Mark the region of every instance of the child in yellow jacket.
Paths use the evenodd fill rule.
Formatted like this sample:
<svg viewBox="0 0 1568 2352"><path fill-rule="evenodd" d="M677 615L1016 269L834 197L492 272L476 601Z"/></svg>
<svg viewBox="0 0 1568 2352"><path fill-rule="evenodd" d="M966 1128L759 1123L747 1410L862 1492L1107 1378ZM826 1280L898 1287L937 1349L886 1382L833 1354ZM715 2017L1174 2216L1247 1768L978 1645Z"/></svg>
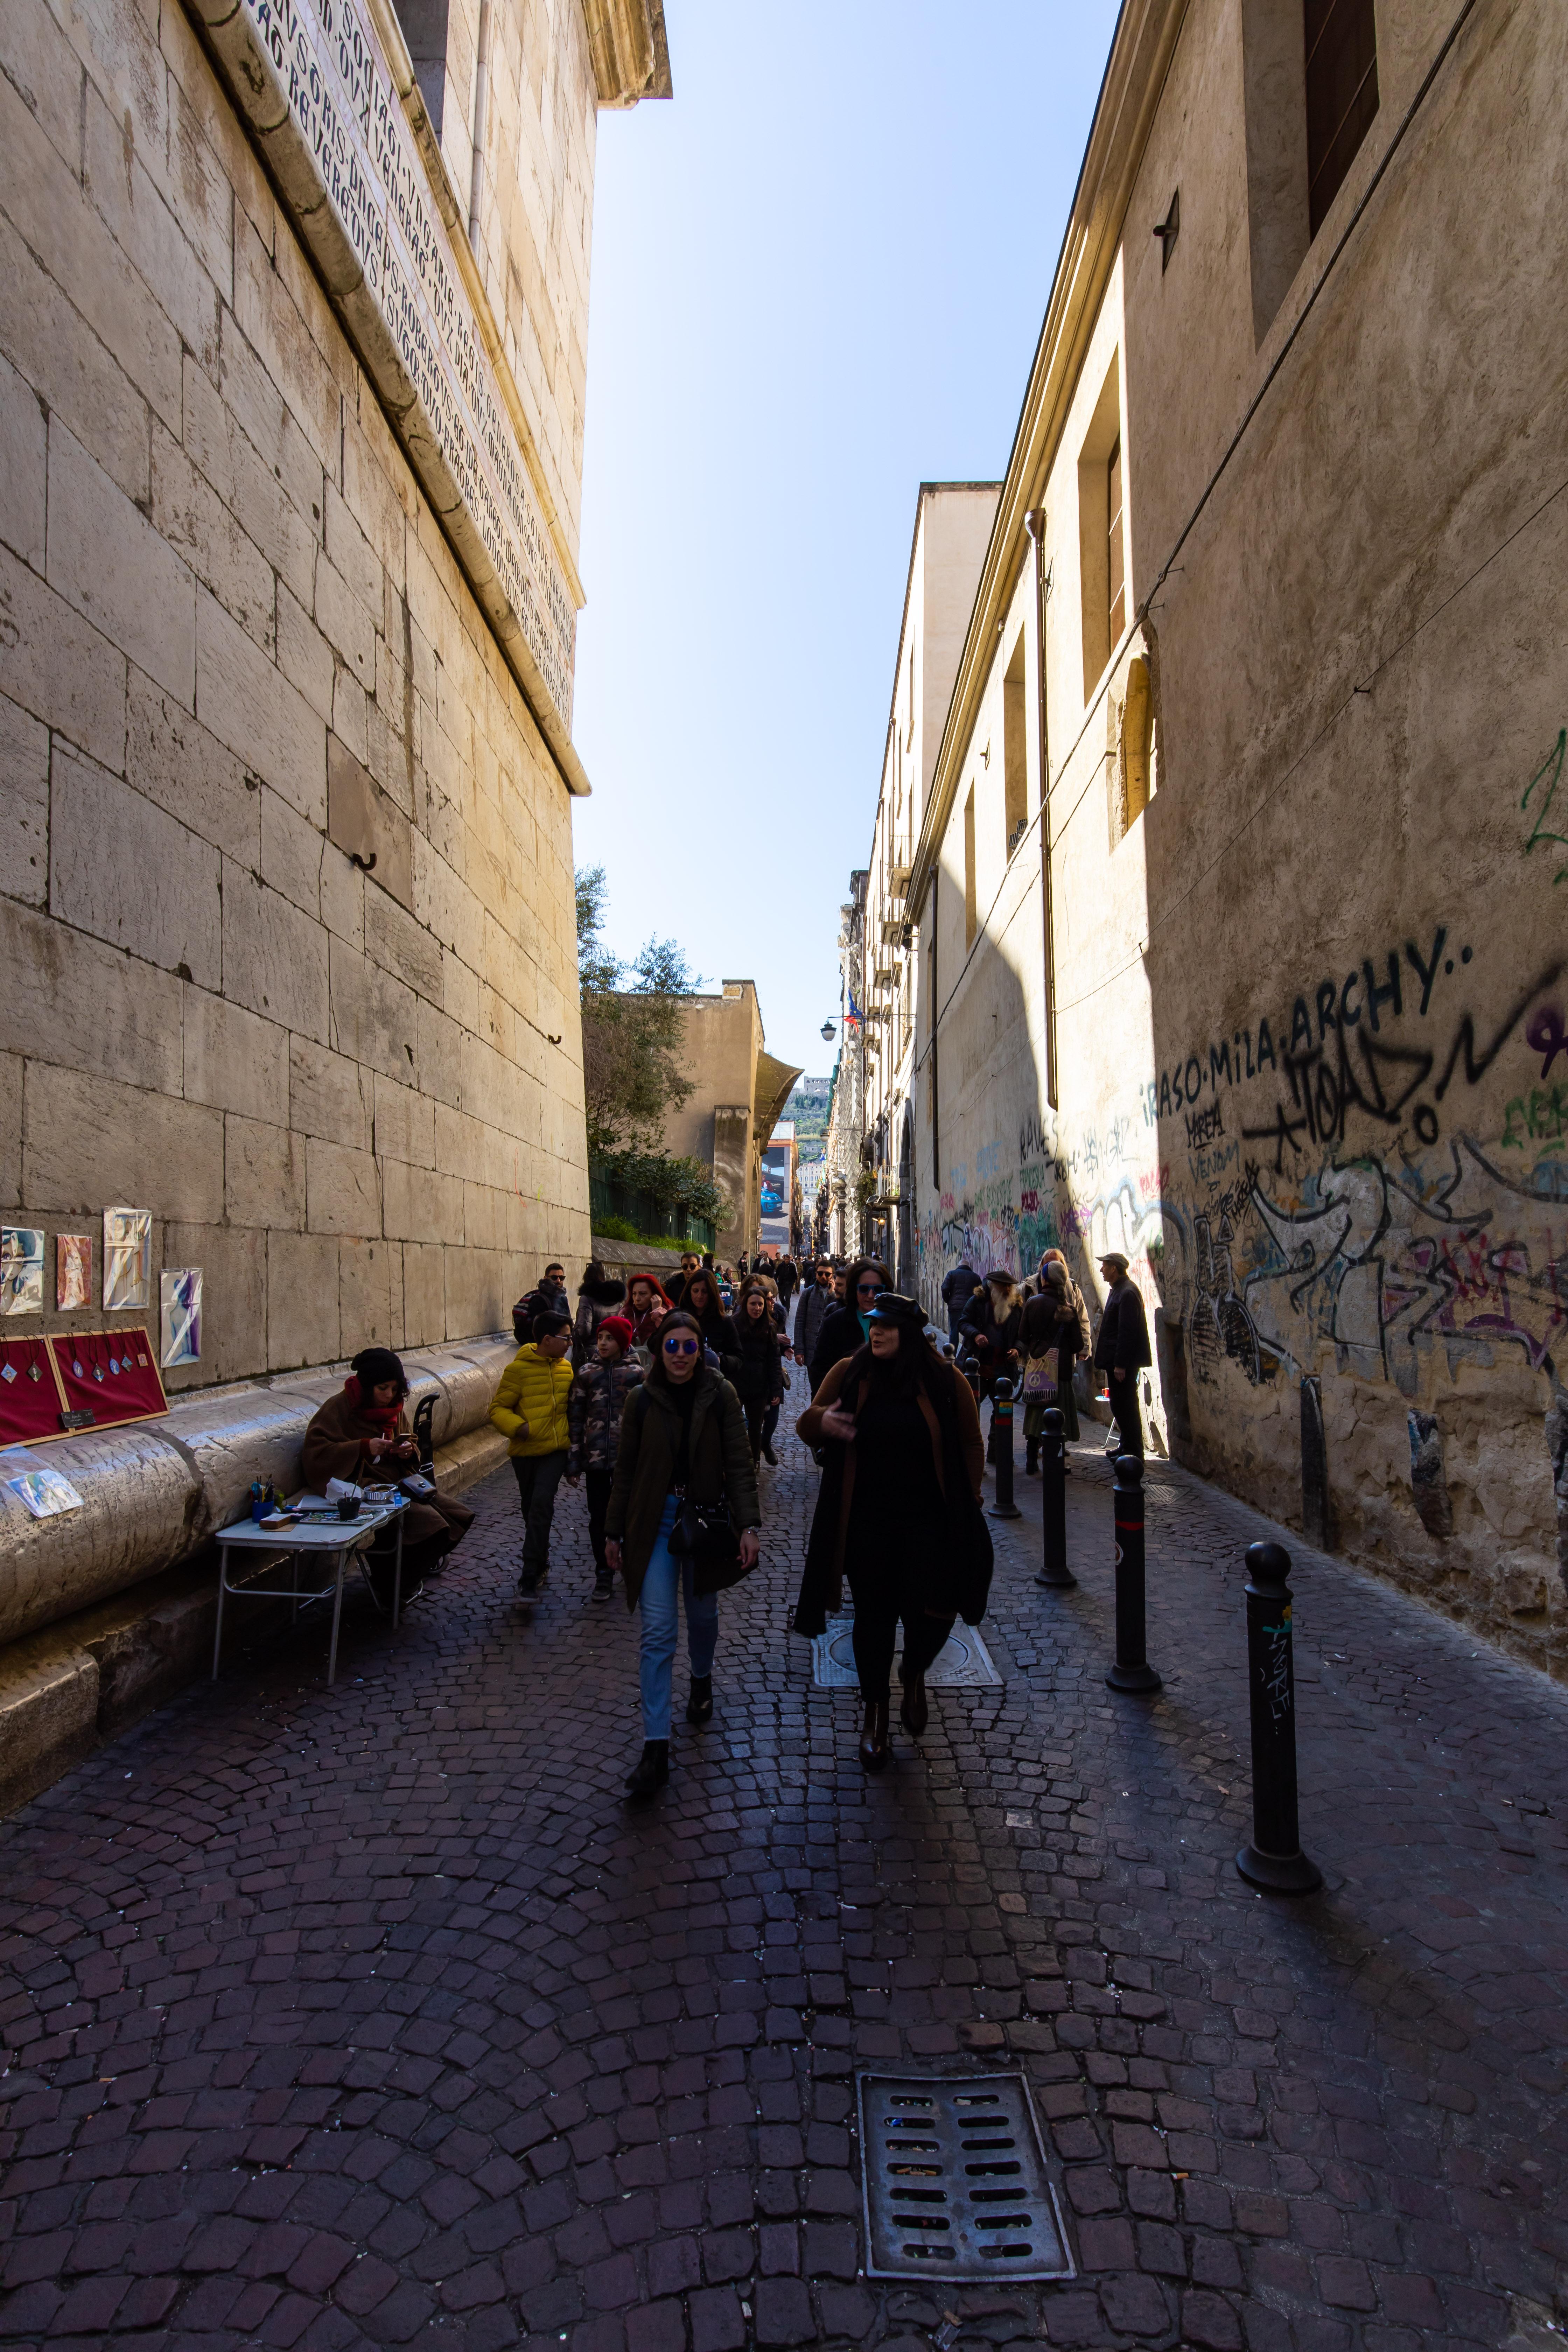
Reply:
<svg viewBox="0 0 1568 2352"><path fill-rule="evenodd" d="M531 1340L523 1345L502 1374L489 1411L489 1421L509 1438L509 1453L518 1481L525 1530L519 1592L531 1598L548 1573L550 1540L557 1486L567 1468L570 1436L566 1405L574 1375L569 1360L572 1326L567 1315L545 1310L534 1318Z"/></svg>

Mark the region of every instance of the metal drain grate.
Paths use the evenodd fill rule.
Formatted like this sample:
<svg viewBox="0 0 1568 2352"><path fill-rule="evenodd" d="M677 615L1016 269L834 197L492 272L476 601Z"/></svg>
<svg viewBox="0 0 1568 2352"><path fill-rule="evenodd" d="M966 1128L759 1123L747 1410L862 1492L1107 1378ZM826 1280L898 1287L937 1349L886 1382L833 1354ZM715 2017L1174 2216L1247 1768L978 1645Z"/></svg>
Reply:
<svg viewBox="0 0 1568 2352"><path fill-rule="evenodd" d="M941 2077L865 2074L858 2077L868 2277L929 2277L940 2280L1035 2281L1070 2278L1075 2274L1058 2198L1051 2181L1026 2081L1018 2074Z"/></svg>

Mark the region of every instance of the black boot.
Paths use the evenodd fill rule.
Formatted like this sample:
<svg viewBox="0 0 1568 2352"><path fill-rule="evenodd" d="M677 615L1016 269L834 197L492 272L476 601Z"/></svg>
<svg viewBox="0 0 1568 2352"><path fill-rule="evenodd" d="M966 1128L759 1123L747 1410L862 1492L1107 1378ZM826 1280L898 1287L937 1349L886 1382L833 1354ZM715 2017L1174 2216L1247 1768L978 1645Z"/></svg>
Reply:
<svg viewBox="0 0 1568 2352"><path fill-rule="evenodd" d="M1026 1444L1026 1455L1024 1473L1027 1475L1038 1475L1038 1440L1027 1440Z"/></svg>
<svg viewBox="0 0 1568 2352"><path fill-rule="evenodd" d="M625 1783L628 1799L635 1803L647 1802L668 1780L668 1740L647 1740L638 1764Z"/></svg>
<svg viewBox="0 0 1568 2352"><path fill-rule="evenodd" d="M900 1718L903 1727L911 1737L920 1737L927 1727L929 1713L923 1672L901 1676L903 1687Z"/></svg>
<svg viewBox="0 0 1568 2352"><path fill-rule="evenodd" d="M710 1719L713 1710L711 1675L700 1678L692 1675L686 1714L687 1722L695 1726L705 1724Z"/></svg>
<svg viewBox="0 0 1568 2352"><path fill-rule="evenodd" d="M858 1751L860 1763L867 1771L879 1771L885 1769L889 1758L889 1700L884 1699L866 1701L864 1726Z"/></svg>

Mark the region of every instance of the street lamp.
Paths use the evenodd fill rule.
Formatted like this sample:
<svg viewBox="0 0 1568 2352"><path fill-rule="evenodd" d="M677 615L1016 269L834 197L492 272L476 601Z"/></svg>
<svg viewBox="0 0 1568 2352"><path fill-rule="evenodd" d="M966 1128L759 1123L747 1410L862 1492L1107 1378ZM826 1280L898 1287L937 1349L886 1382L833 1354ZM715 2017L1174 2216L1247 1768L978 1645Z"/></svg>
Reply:
<svg viewBox="0 0 1568 2352"><path fill-rule="evenodd" d="M828 1020L823 1024L820 1034L825 1042L832 1044L835 1034L835 1024L832 1020Z"/></svg>

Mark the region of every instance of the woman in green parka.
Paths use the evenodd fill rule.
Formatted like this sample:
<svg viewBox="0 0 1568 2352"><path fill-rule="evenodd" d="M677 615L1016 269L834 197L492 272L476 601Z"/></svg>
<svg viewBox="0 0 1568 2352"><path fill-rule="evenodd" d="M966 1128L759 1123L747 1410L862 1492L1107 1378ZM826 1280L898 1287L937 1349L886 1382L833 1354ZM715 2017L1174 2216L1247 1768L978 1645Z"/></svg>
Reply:
<svg viewBox="0 0 1568 2352"><path fill-rule="evenodd" d="M703 1333L695 1316L679 1309L664 1318L647 1379L627 1398L605 1524L606 1559L626 1581L628 1608L641 1609L640 1680L645 1737L644 1754L626 1784L633 1801L647 1801L668 1779L673 1664L678 1634L678 1592L684 1595L691 1683L686 1719L699 1726L712 1715L711 1670L718 1633L717 1591L702 1590L702 1575L669 1551L668 1541L682 1498L710 1507L724 1505L740 1537L741 1568L748 1570L758 1559L761 1515L756 1478L742 1407L730 1382L703 1363Z"/></svg>

